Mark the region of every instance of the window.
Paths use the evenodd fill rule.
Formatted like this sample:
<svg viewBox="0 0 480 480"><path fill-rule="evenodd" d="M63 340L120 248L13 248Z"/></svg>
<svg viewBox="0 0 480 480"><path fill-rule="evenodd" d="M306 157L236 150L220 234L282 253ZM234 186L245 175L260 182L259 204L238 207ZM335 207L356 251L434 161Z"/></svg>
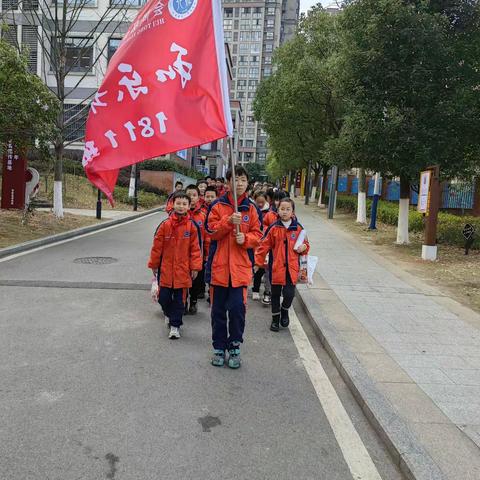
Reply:
<svg viewBox="0 0 480 480"><path fill-rule="evenodd" d="M263 34L259 31L252 31L251 33L251 37L252 41L257 41L261 40L261 35Z"/></svg>
<svg viewBox="0 0 480 480"><path fill-rule="evenodd" d="M239 33L236 31L235 30L233 37L233 41L236 42L237 42L239 37Z"/></svg>
<svg viewBox="0 0 480 480"><path fill-rule="evenodd" d="M67 142L82 141L85 134L85 125L89 109L85 104L76 104L64 103L65 139Z"/></svg>
<svg viewBox="0 0 480 480"><path fill-rule="evenodd" d="M224 18L232 18L233 16L233 8L224 8Z"/></svg>
<svg viewBox="0 0 480 480"><path fill-rule="evenodd" d="M233 20L228 18L223 20L223 25L225 30L231 30L233 25Z"/></svg>
<svg viewBox="0 0 480 480"><path fill-rule="evenodd" d="M134 8L137 7L143 6L146 2L146 0L110 0L110 5L113 6L123 7L125 6ZM87 0L87 4L90 3L95 3L95 0Z"/></svg>
<svg viewBox="0 0 480 480"><path fill-rule="evenodd" d="M256 96L255 92L248 92L248 98L251 99L255 98L255 94Z"/></svg>
<svg viewBox="0 0 480 480"><path fill-rule="evenodd" d="M238 70L238 77L246 77L247 75L247 71L248 71L247 67L239 67Z"/></svg>
<svg viewBox="0 0 480 480"><path fill-rule="evenodd" d="M272 32L266 32L266 39L269 40L273 40L274 38L274 33Z"/></svg>
<svg viewBox="0 0 480 480"><path fill-rule="evenodd" d="M245 43L240 43L239 46L240 53L248 53L249 51L249 44Z"/></svg>
<svg viewBox="0 0 480 480"><path fill-rule="evenodd" d="M37 72L37 57L38 49L37 30L37 26L23 25L22 28L22 50L28 49L28 68L30 72L35 73Z"/></svg>
<svg viewBox="0 0 480 480"><path fill-rule="evenodd" d="M266 44L265 47L265 51L270 53L271 52L273 51L273 45L271 44Z"/></svg>
<svg viewBox="0 0 480 480"><path fill-rule="evenodd" d="M238 53L238 46L239 45L235 44L233 46L233 52L231 53L236 54Z"/></svg>
<svg viewBox="0 0 480 480"><path fill-rule="evenodd" d="M17 31L17 25L7 25L5 29L0 30L0 34L2 39L3 39L9 44L16 47L18 46Z"/></svg>
<svg viewBox="0 0 480 480"><path fill-rule="evenodd" d="M246 41L250 40L250 32L248 31L243 31L241 32L240 33L240 41Z"/></svg>
<svg viewBox="0 0 480 480"><path fill-rule="evenodd" d="M243 7L241 11L242 15L246 14L250 14L250 7Z"/></svg>
<svg viewBox="0 0 480 480"><path fill-rule="evenodd" d="M121 39L111 38L110 38L108 42L108 50L107 55L108 63L109 63L114 54L120 45Z"/></svg>
<svg viewBox="0 0 480 480"><path fill-rule="evenodd" d="M262 20L260 19L256 19L252 21L250 28L252 30L262 30Z"/></svg>
<svg viewBox="0 0 480 480"><path fill-rule="evenodd" d="M239 14L239 8L237 7L238 8L234 8L234 14L235 18L238 18Z"/></svg>
<svg viewBox="0 0 480 480"><path fill-rule="evenodd" d="M264 76L266 77L271 75L271 68L269 67L265 67L264 70Z"/></svg>
<svg viewBox="0 0 480 480"><path fill-rule="evenodd" d="M67 73L72 72L89 72L93 66L93 43L92 39L88 38L75 37L75 38L70 37L65 40L66 44L66 69ZM52 58L54 60L56 55L52 51Z"/></svg>
<svg viewBox="0 0 480 480"><path fill-rule="evenodd" d="M248 65L248 56L246 55L240 55L239 58L239 65L241 66Z"/></svg>
<svg viewBox="0 0 480 480"><path fill-rule="evenodd" d="M270 56L265 56L264 58L264 62L266 65L270 65L272 62L272 57Z"/></svg>
<svg viewBox="0 0 480 480"><path fill-rule="evenodd" d="M224 37L225 41L230 42L231 42L233 37L232 34L233 32L230 30L225 30L224 33Z"/></svg>
<svg viewBox="0 0 480 480"><path fill-rule="evenodd" d="M267 28L273 28L274 26L274 19L267 19Z"/></svg>
<svg viewBox="0 0 480 480"><path fill-rule="evenodd" d="M19 1L17 0L2 0L2 10L3 12L15 10L18 10L18 5Z"/></svg>
<svg viewBox="0 0 480 480"><path fill-rule="evenodd" d="M252 116L247 116L247 122L254 123L255 121L254 117Z"/></svg>
<svg viewBox="0 0 480 480"><path fill-rule="evenodd" d="M254 43L250 44L250 52L253 53L259 53L261 50L261 44L259 43Z"/></svg>
<svg viewBox="0 0 480 480"><path fill-rule="evenodd" d="M250 30L250 21L248 20L241 20L240 23L240 30Z"/></svg>
<svg viewBox="0 0 480 480"><path fill-rule="evenodd" d="M267 10L267 15L274 15L275 13L275 8L273 7L268 7Z"/></svg>
<svg viewBox="0 0 480 480"><path fill-rule="evenodd" d="M259 68L255 67L249 69L249 77L251 78L255 78L259 76Z"/></svg>
<svg viewBox="0 0 480 480"><path fill-rule="evenodd" d="M261 58L257 55L252 55L250 58L251 63L255 63L253 64L259 63L259 58Z"/></svg>
<svg viewBox="0 0 480 480"><path fill-rule="evenodd" d="M246 98L245 97L245 93L243 92L238 92L237 94L237 98L240 99Z"/></svg>
<svg viewBox="0 0 480 480"><path fill-rule="evenodd" d="M245 142L245 146L248 147L253 147L253 140L246 140Z"/></svg>

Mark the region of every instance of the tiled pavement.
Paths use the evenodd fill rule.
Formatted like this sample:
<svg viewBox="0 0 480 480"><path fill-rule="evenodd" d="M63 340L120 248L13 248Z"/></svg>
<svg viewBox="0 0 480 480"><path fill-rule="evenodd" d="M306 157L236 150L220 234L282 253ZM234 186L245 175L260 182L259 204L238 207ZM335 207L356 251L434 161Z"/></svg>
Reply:
<svg viewBox="0 0 480 480"><path fill-rule="evenodd" d="M297 205L298 217L307 230L312 247L311 253L319 257L317 270L324 283L324 289L331 289L354 318L349 321L333 318L333 323L360 360L373 372L385 393L394 404L405 407L405 417L411 417L415 423L445 424L452 422L480 448L480 317L468 323L441 304L431 290L422 291L407 283L373 253L369 253L352 238L328 221L317 209ZM439 410L435 414L431 408L423 417L420 402L423 390L425 400L431 400ZM319 289L317 293L320 299L327 296ZM355 319L363 328L354 326ZM418 412L411 412L418 407Z"/></svg>

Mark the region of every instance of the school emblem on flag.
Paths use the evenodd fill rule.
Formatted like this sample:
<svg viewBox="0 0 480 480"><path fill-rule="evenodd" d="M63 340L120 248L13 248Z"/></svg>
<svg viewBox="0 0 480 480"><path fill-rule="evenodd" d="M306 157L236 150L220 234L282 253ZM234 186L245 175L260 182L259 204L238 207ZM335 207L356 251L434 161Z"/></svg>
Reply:
<svg viewBox="0 0 480 480"><path fill-rule="evenodd" d="M92 102L86 126L85 147L82 162L88 179L106 194L111 203L119 169L145 160L210 142L231 135L233 130L229 102L221 7L221 0L168 0L168 10L161 0L150 0L141 10L129 28L117 51L110 61L105 77Z"/></svg>

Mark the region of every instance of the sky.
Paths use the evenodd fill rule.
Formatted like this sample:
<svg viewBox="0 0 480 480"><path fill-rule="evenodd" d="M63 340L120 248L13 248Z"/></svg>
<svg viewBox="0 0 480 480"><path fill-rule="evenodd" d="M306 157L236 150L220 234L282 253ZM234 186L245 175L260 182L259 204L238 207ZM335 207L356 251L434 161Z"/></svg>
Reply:
<svg viewBox="0 0 480 480"><path fill-rule="evenodd" d="M323 6L330 6L328 5L333 4L337 3L333 0L300 0L300 10L301 12L305 12L312 6L317 4L318 3L322 3Z"/></svg>

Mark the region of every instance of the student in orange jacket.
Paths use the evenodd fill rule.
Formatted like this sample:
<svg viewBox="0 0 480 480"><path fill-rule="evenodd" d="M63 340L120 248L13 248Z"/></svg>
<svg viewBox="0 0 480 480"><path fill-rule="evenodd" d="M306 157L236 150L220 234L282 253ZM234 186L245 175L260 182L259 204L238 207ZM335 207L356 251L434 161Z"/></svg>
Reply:
<svg viewBox="0 0 480 480"><path fill-rule="evenodd" d="M240 368L240 345L243 341L246 308L247 286L251 283L253 272L254 251L261 237L261 226L257 210L245 194L248 183L248 174L243 167L237 166L235 170L236 178L236 189L238 204L238 213L235 213L233 204L231 171L226 173L230 192L215 201L211 206L206 221L206 233L212 238L206 272L206 278L211 287L211 298L212 336L214 352L211 365L222 367L225 363L225 349L229 351L228 367L233 368ZM227 328L227 312L228 314L228 331ZM237 225L240 230L237 234Z"/></svg>
<svg viewBox="0 0 480 480"><path fill-rule="evenodd" d="M272 202L270 205L270 210L264 215L263 220L263 226L265 231L271 225L277 221L279 217L277 211L279 204L282 199L288 197L284 191L279 190L274 192L272 198Z"/></svg>
<svg viewBox="0 0 480 480"><path fill-rule="evenodd" d="M195 185L192 184L187 186L185 191L191 200L189 214L191 219L194 220L199 228L201 237L202 261L203 262L203 247L205 235L205 223L206 215L202 207L202 203L200 203L200 195L199 188ZM202 268L196 278L193 282L189 292L189 305L185 311L192 315L197 314L197 303L199 298L204 298L205 294L205 284L203 263L202 264Z"/></svg>
<svg viewBox="0 0 480 480"><path fill-rule="evenodd" d="M165 315L166 322L170 327L169 339L180 339L180 329L188 289L192 286L192 279L196 278L198 273L202 268L202 261L200 232L198 227L188 214L191 199L182 190L173 195L173 213L159 225L156 231L148 263L148 267L152 269L159 286L159 301Z"/></svg>
<svg viewBox="0 0 480 480"><path fill-rule="evenodd" d="M294 202L289 198L284 198L279 202L278 211L279 219L268 228L257 249L255 259L255 271L263 267L267 253L269 253L269 271L272 294L271 300L272 310L272 321L270 329L275 332L279 332L279 326L288 327L289 323L289 315L288 311L293 301L295 294L295 286L297 282L300 268L300 255L308 254L309 246L307 238L295 251L295 245L303 228L298 222L294 214ZM280 298L283 294L283 301L280 306Z"/></svg>
<svg viewBox="0 0 480 480"><path fill-rule="evenodd" d="M174 196L176 192L183 190L183 182L179 181L178 180L175 184L174 192L170 194L167 198L166 206L165 210L167 214L171 214L173 210L173 196Z"/></svg>

